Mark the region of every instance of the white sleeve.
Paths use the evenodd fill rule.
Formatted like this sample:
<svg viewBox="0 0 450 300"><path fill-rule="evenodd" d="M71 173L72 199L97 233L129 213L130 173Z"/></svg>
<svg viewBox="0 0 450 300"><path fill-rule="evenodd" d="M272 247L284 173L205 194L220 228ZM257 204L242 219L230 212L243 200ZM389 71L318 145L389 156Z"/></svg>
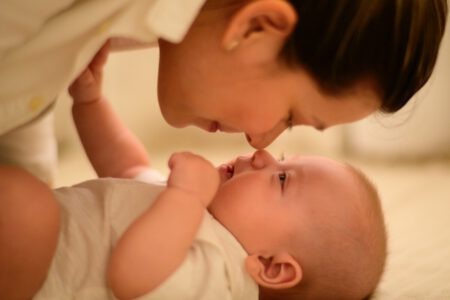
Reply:
<svg viewBox="0 0 450 300"><path fill-rule="evenodd" d="M50 111L39 119L17 129L0 136L0 162L4 162L23 167L42 180L51 186L55 178L57 167L57 143L54 131L54 112Z"/></svg>
<svg viewBox="0 0 450 300"><path fill-rule="evenodd" d="M0 59L6 51L22 43L39 30L45 22L49 20L53 16L71 5L78 0L41 0L37 1L25 0L1 0L0 3Z"/></svg>
<svg viewBox="0 0 450 300"><path fill-rule="evenodd" d="M157 170L148 168L149 169L144 169L138 174L132 179L134 179L138 181L160 185L165 185L167 181L167 178L158 171Z"/></svg>

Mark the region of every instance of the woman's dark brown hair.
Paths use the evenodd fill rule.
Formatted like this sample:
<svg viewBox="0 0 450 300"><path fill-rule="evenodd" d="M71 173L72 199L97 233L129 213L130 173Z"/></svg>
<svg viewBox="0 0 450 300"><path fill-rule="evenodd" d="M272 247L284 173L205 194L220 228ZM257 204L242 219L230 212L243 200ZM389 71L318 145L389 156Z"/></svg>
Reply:
<svg viewBox="0 0 450 300"><path fill-rule="evenodd" d="M382 99L381 110L385 112L395 112L404 106L409 100L429 79L436 62L439 48L444 31L447 15L447 0L289 0L298 13L298 23L282 52L282 56L286 61L305 68L317 82L324 92L333 93L345 92L361 79L373 80Z"/></svg>

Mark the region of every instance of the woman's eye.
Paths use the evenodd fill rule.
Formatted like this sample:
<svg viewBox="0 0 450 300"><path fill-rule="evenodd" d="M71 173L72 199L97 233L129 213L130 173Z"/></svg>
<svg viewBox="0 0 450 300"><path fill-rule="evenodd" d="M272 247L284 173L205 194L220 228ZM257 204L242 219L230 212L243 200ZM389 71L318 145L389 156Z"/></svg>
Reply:
<svg viewBox="0 0 450 300"><path fill-rule="evenodd" d="M284 186L287 176L285 172L281 172L283 173L279 173L278 175L280 183L282 190L284 187Z"/></svg>
<svg viewBox="0 0 450 300"><path fill-rule="evenodd" d="M293 119L292 114L289 114L289 115L286 121L286 126L288 130L291 130L293 127Z"/></svg>

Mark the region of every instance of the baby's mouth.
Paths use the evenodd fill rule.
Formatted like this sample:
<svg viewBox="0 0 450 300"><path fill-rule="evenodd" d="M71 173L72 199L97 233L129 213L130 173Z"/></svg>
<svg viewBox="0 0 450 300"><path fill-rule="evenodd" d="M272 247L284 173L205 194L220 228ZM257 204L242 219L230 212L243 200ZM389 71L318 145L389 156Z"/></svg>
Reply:
<svg viewBox="0 0 450 300"><path fill-rule="evenodd" d="M234 174L234 165L232 164L224 164L219 167L219 171L221 179L222 179L222 183L232 178Z"/></svg>
<svg viewBox="0 0 450 300"><path fill-rule="evenodd" d="M232 178L234 174L234 165L226 165L226 175L228 179Z"/></svg>

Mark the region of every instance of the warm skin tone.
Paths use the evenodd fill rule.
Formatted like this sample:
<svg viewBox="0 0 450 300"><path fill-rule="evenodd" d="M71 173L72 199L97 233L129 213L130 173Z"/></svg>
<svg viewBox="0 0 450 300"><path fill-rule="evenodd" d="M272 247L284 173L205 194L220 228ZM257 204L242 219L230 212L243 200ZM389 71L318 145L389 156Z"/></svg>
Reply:
<svg viewBox="0 0 450 300"><path fill-rule="evenodd" d="M44 280L57 244L59 225L59 207L49 187L25 171L18 168L1 166L0 171L1 180L0 185L1 204L0 217L0 253L0 299L29 299L37 292ZM102 70L108 54L108 44L99 51L85 71L80 76L70 90L73 97L77 100L74 104L73 109L74 121L86 152L95 170L100 177L118 177L127 178L135 174L141 166L148 165L149 161L145 148L128 129L123 126L106 101L101 101ZM17 237L24 237L23 242Z"/></svg>
<svg viewBox="0 0 450 300"><path fill-rule="evenodd" d="M280 50L302 13L296 14L288 2L279 0L208 0L183 41L176 45L163 40L159 42L161 55L159 85L159 98L161 110L167 122L176 127L194 125L209 131L243 132L252 146L260 149L270 144L284 129L297 125L312 126L320 130L336 125L355 121L364 118L380 108L380 100L376 84L369 78L363 78L346 91L338 95L324 93L308 73L300 67L286 66L279 58ZM25 281L31 285L13 289L14 284L30 274L22 271L29 266L20 258L24 256L6 237L14 234L32 237L29 241L42 240L47 247L47 251L37 251L28 257L38 269L49 260L56 243L54 234L58 218L36 218L39 214L28 216L30 210L17 209L31 196L50 213L56 209L50 192L39 193L47 188L33 179L27 172L12 167L0 167L2 181L0 199L3 208L0 222L10 222L11 211L17 210L15 217L17 228L10 232L0 227L0 244L5 245L0 252L0 266L11 265L11 256L18 258L14 263L20 278L11 277L12 269L0 268L0 292L7 291L13 294L2 294L1 298L13 298L16 291L22 297L41 283L46 272L36 273ZM129 177L137 172L140 166L148 164L148 160L143 149L130 133L123 131L123 135L112 134L104 138L124 153L131 148L138 149L131 156L121 157L121 165L115 165L114 170L108 170L109 159L116 158L95 154L89 155L92 163L98 165L97 172L102 176ZM94 103L85 106L97 106L104 118L104 125L113 128L117 132L115 117L109 115L110 106ZM98 125L78 121L77 125L81 136ZM102 153L101 147L86 140L87 153ZM35 220L35 224L29 232L21 221ZM74 113L81 116L89 109L75 106ZM94 81L96 72L101 74L101 70L93 71ZM135 166L131 170L123 166ZM15 232L22 226L24 231ZM83 77L88 82L93 78ZM35 198L38 193L43 198ZM45 227L51 228L48 232Z"/></svg>
<svg viewBox="0 0 450 300"><path fill-rule="evenodd" d="M332 96L323 93L305 70L287 67L279 58L279 51L299 17L288 3L278 0L243 1L237 0L208 0L183 41L177 45L160 40L159 100L161 110L167 122L176 127L194 125L209 131L243 132L250 144L256 148L263 148L272 142L284 129L297 125L309 125L320 129L361 119L377 110L380 102L375 89L369 79L357 84L345 94ZM2 177L11 181L1 189L0 198L1 203L17 198L23 200L22 188L28 181L29 173L12 168L2 168ZM148 162L143 148L132 157L128 157L124 164ZM0 256L0 266L9 262L10 253L16 253L16 249L4 247ZM16 280L7 273L0 271L0 281L8 288ZM107 141L116 143L125 153L128 146L112 134ZM109 160L100 154L90 158L92 163L107 164ZM101 148L87 142L85 146L89 152L102 152ZM77 123L79 132L92 130L86 123ZM34 261L48 261L48 256L36 254ZM118 167L109 176L128 176L120 173L123 169ZM105 125L114 126L114 119L104 118ZM47 244L51 250L57 241L50 239ZM35 282L43 281L42 273ZM101 176L105 175L100 167L98 172ZM130 133L123 133L131 140ZM83 114L84 108L76 113ZM134 140L134 147L140 148Z"/></svg>
<svg viewBox="0 0 450 300"><path fill-rule="evenodd" d="M32 295L38 290L45 279L47 270L57 245L59 226L59 207L48 186L27 172L18 168L7 166L0 166L0 192L1 196L0 227L0 299L31 299Z"/></svg>
<svg viewBox="0 0 450 300"><path fill-rule="evenodd" d="M301 232L305 238L309 236L307 224L317 220L335 211L347 211L350 217L353 203L334 201L338 194L356 194L354 179L343 165L323 158L312 158L296 159L278 162L265 151L258 151L252 156L240 157L216 170L209 162L193 154L181 153L172 156L169 163L171 170L167 188L147 211L131 225L120 240L111 258L108 276L111 287L117 296L125 299L139 296L152 290L167 278L183 261L199 227L206 208L235 235L249 254L246 264L249 273L259 285L275 289L292 287L302 279L302 266L294 259L295 247L289 242L293 234L299 235L298 228L304 228ZM98 174L119 174L123 177L133 177L142 168L148 168L148 160L136 146L131 134L117 134L117 130L126 132L109 108L109 104L101 97L99 89L93 93L88 87L97 83L95 70L107 51L99 52L91 67L70 90L76 102L74 106L74 119L84 145L88 145L86 151ZM121 142L112 144L108 133L112 127ZM103 145L109 143L108 149L95 148L94 144ZM126 165L116 166L117 161L128 161ZM148 251L150 245L159 251L153 252ZM252 220L248 221L248 211L252 212ZM158 253L172 253L162 258ZM109 124L105 129L97 124ZM323 214L313 213L321 209ZM131 145L125 151L124 145ZM166 228L163 235L160 228ZM166 239L168 235L176 238ZM316 201L307 201L313 197ZM179 222L170 222L176 218ZM323 189L324 183L328 189Z"/></svg>
<svg viewBox="0 0 450 300"><path fill-rule="evenodd" d="M354 181L342 165L322 158L310 158L281 162L274 160L267 152L259 151L251 157L239 157L235 161L219 167L220 182L216 182L217 173L210 163L199 157L186 153L173 156L170 161L171 172L167 189L149 210L138 219L124 235L112 256L109 275L110 283L117 296L125 298L134 297L150 291L169 276L183 260L192 242L206 208L235 235L249 254L246 264L249 272L259 285L269 288L285 288L293 286L302 279L302 267L291 254L296 252L287 242L294 233L299 233L293 228L308 228L307 223L314 223L310 216L318 216L310 210L323 211L319 217L341 210L351 212L347 202L325 201L340 193L352 193ZM139 143L117 118L101 95L101 69L105 61L108 50L107 46L100 51L86 71L70 89L75 102L73 109L74 120L89 159L100 176L132 177L150 164L145 151ZM152 256L148 251L148 239L143 237L152 236L151 244L160 250ZM160 252L170 251L171 255L161 259ZM251 222L247 222L249 210L253 212ZM314 197L317 201L297 201ZM251 201L262 199L264 194L267 202ZM164 237L168 235L178 237L169 240ZM308 230L304 230L305 240L309 235ZM285 186L285 191L281 197L281 186ZM340 177L343 181L335 181L334 176ZM160 228L167 228L162 236ZM268 223L278 225L267 228ZM258 229L265 234L255 234ZM167 222L176 219L181 222ZM267 217L271 218L270 222L265 221ZM109 144L107 149L101 145ZM218 185L217 195L213 197ZM323 189L325 183L329 188ZM285 232L285 236L278 233ZM265 239L258 238L265 235Z"/></svg>
<svg viewBox="0 0 450 300"><path fill-rule="evenodd" d="M303 279L303 266L294 258L299 256L298 249L302 244L291 243L293 234L309 239L309 224L320 219L322 223L336 221L328 217L339 210L351 218L354 204L352 200L334 201L341 194L356 194L353 178L341 164L322 158L297 158L281 162L277 161L265 151L257 151L251 156L243 156L216 169L206 160L196 155L188 153L173 154L168 163L171 170L167 187L152 206L133 222L121 238L112 254L107 275L112 291L120 298L129 299L149 292L160 284L180 265L193 241L204 214L207 209L239 240L249 255L245 263L250 276L262 287L273 289L291 288ZM106 60L107 46L94 59L89 67L71 87L70 92L74 99L73 117L87 154L95 170L100 176L133 177L143 168L148 168L149 160L138 141L123 125L113 112L109 104L100 94L101 69ZM43 266L24 265L15 266L5 262L2 266L10 267L12 274L19 270L29 275L27 279L28 286L23 286L21 278L9 283L12 291L22 290L23 295L33 295L38 289L48 268L57 238L57 211L54 218L46 218L47 235L42 239L51 243L34 242L35 247L19 248L17 262L31 249L42 258ZM49 190L42 184L31 190L33 195L42 195L43 207L56 206ZM11 215L18 216L23 210L19 202L12 207ZM248 221L248 212L252 212L252 221ZM27 221L38 220L36 215ZM171 253L161 257L160 252ZM149 252L150 247L159 251ZM8 257L17 257L13 252ZM328 189L323 189L325 183Z"/></svg>
<svg viewBox="0 0 450 300"><path fill-rule="evenodd" d="M364 118L379 109L380 101L374 85L370 80L363 80L345 93L338 95L332 95L322 92L309 74L299 67L288 66L279 58L279 52L299 17L288 3L279 0L237 1L223 1L209 0L195 21L184 40L178 44L173 44L160 40L159 100L162 113L168 123L176 127L194 125L209 131L241 132L245 133L250 144L256 148L264 148L287 128L297 125L305 125L312 126L320 130L339 124L348 123Z"/></svg>
<svg viewBox="0 0 450 300"><path fill-rule="evenodd" d="M280 289L292 287L302 279L302 265L294 258L300 256L311 257L319 255L312 253L301 253L301 249L308 250L307 244L313 236L310 230L315 223L341 223L339 219L343 216L351 219L350 223L357 223L357 197L348 196L359 194L358 185L348 169L341 164L331 160L319 157L298 157L282 162L275 160L268 152L261 150L250 156L239 157L231 163L221 166L218 173L211 164L200 157L189 153L179 153L172 156L169 163L171 169L167 189L159 196L154 205L141 215L127 230L119 241L112 254L108 276L113 290L119 298L127 299L140 296L154 289L176 270L186 256L201 222L204 213L206 209L236 237L249 255L246 260L247 271L260 286L273 289ZM171 253L161 258L160 253Z"/></svg>
<svg viewBox="0 0 450 300"><path fill-rule="evenodd" d="M218 191L208 208L209 212L239 240L249 255L246 261L247 270L261 287L275 289L286 288L303 279L304 272L311 276L311 269L317 269L316 263L331 254L336 257L350 255L368 255L362 251L334 251L327 246L311 246L327 235L332 235L341 244L345 239L340 234L349 231L354 239L359 235L370 234L364 228L372 228L365 219L367 212L375 211L365 202L371 202L367 196L359 177L355 175L351 169L343 164L323 157L307 156L295 156L282 161L276 160L266 151L260 150L251 155L241 156L220 168L221 182ZM333 228L334 233L324 233L323 228ZM356 267L352 269L357 274L361 274ZM350 265L352 259L345 259Z"/></svg>

